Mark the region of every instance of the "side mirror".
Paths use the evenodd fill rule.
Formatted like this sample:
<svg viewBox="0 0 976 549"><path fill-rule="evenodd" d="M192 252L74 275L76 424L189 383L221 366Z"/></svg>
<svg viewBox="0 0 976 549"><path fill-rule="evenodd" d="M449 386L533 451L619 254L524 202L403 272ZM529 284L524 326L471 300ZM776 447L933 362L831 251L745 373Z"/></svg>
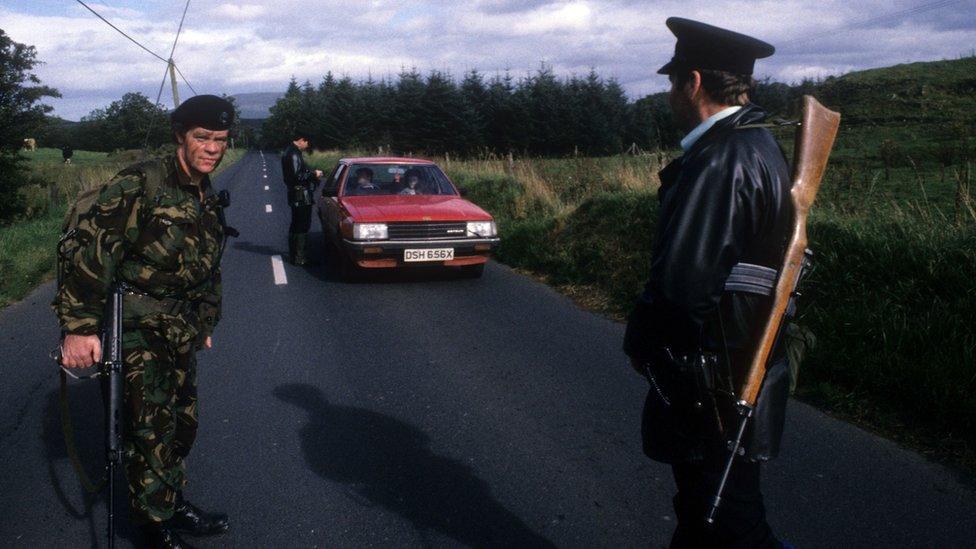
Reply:
<svg viewBox="0 0 976 549"><path fill-rule="evenodd" d="M465 188L458 188L460 196L465 197L469 194L467 189Z"/></svg>
<svg viewBox="0 0 976 549"><path fill-rule="evenodd" d="M338 188L333 186L325 186L322 191L322 196L328 198L332 198L337 197L338 192Z"/></svg>

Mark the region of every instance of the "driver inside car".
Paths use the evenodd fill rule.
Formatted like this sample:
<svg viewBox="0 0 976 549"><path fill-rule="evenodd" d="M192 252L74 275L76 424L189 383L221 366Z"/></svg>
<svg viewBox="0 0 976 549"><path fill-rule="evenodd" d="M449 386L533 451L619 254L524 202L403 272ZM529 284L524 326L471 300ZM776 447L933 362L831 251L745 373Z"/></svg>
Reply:
<svg viewBox="0 0 976 549"><path fill-rule="evenodd" d="M355 194L374 194L380 191L379 187L373 183L373 172L370 168L362 167L355 171L356 185L353 190Z"/></svg>

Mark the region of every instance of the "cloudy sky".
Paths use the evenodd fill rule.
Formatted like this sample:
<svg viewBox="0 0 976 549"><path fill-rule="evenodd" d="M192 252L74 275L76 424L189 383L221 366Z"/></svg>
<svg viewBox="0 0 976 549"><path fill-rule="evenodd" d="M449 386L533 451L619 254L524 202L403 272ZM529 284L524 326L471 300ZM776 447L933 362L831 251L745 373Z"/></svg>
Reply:
<svg viewBox="0 0 976 549"><path fill-rule="evenodd" d="M976 54L976 0L827 0L593 1L501 0L355 1L291 0L230 2L191 0L185 26L173 59L197 93L233 93L283 90L291 76L317 83L327 71L354 77L395 75L402 67L449 71L457 76L474 67L490 75L508 70L522 77L545 61L559 74L585 73L591 68L620 82L632 99L663 89L667 81L654 73L673 52L673 38L663 23L671 14L696 19L760 37L778 47L777 55L757 63L757 75L787 81L913 61L949 59ZM166 65L121 36L74 0L4 0L0 7L0 27L16 41L34 45L43 64L35 70L44 83L58 88L65 97L50 101L59 116L75 120L133 90L155 98ZM163 58L168 57L185 0L93 0L87 4ZM172 100L167 86L161 102L168 107ZM190 89L180 81L181 95L190 96Z"/></svg>

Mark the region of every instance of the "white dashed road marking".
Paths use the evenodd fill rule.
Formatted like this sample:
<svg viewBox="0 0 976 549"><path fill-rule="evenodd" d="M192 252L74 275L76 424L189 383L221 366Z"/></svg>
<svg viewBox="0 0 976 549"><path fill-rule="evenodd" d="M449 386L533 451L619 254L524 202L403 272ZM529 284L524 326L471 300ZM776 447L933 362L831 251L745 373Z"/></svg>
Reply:
<svg viewBox="0 0 976 549"><path fill-rule="evenodd" d="M266 213L272 213L272 205L268 204L266 204L265 209Z"/></svg>
<svg viewBox="0 0 976 549"><path fill-rule="evenodd" d="M273 255L271 259L274 278L276 285L287 285L287 279L282 258L280 255Z"/></svg>
<svg viewBox="0 0 976 549"><path fill-rule="evenodd" d="M266 185L264 186L264 190L270 190L270 187Z"/></svg>

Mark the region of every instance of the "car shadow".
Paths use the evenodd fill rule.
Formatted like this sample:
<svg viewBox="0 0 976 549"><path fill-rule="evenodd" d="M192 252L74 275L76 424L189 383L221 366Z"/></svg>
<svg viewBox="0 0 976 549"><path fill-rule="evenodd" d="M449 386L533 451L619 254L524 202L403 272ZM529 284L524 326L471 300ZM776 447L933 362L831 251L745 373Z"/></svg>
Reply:
<svg viewBox="0 0 976 549"><path fill-rule="evenodd" d="M554 547L550 541L533 531L518 517L493 498L488 485L463 463L437 454L430 449L428 436L417 428L388 416L361 408L331 404L317 387L306 384L286 384L274 389L275 396L306 411L309 419L299 430L302 449L307 462L316 473L327 480L345 485L373 505L378 505L410 521L420 533L435 531L467 546Z"/></svg>
<svg viewBox="0 0 976 549"><path fill-rule="evenodd" d="M55 389L46 396L42 430L48 473L51 485L58 500L71 518L87 522L90 546L98 548L105 535L105 524L96 523L93 510L96 505L107 505L107 488L94 495L86 490L71 467L62 429L59 391ZM75 446L80 461L91 481L96 483L103 478L105 460L103 403L99 383L95 381L69 382L67 392ZM119 469L116 474L115 505L116 537L132 541L134 534L128 520L127 488L123 472ZM60 471L70 470L67 474Z"/></svg>

